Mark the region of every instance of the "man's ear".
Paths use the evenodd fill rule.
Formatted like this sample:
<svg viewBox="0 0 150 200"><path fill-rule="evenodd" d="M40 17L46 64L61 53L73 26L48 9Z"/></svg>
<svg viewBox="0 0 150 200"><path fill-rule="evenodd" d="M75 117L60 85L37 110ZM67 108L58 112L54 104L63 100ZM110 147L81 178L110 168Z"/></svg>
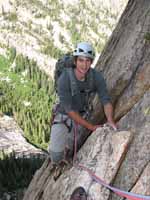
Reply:
<svg viewBox="0 0 150 200"><path fill-rule="evenodd" d="M74 58L73 62L76 67L77 60L77 57L74 57Z"/></svg>

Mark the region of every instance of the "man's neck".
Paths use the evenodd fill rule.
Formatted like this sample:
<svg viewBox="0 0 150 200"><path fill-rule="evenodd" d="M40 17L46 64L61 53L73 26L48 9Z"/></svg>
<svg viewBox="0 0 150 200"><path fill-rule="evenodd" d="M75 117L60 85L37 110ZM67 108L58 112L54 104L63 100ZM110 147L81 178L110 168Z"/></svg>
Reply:
<svg viewBox="0 0 150 200"><path fill-rule="evenodd" d="M76 78L80 81L84 81L85 79L85 74L84 76L81 72L80 74L80 70L79 72L75 67L75 70L74 70Z"/></svg>

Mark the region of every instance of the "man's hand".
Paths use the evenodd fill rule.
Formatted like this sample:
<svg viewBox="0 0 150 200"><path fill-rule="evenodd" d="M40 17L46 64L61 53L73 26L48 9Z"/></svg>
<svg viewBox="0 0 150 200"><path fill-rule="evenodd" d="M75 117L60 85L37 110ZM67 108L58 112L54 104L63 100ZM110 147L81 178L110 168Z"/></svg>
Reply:
<svg viewBox="0 0 150 200"><path fill-rule="evenodd" d="M115 122L111 121L107 121L106 125L107 124L112 128L114 128L112 129L116 131L118 128Z"/></svg>
<svg viewBox="0 0 150 200"><path fill-rule="evenodd" d="M117 126L115 122L114 123L113 114L113 108L111 103L106 103L108 104L104 105L104 110L107 120L107 124L115 130L117 130Z"/></svg>
<svg viewBox="0 0 150 200"><path fill-rule="evenodd" d="M98 127L102 127L102 125L94 125L89 122L81 117L80 114L74 111L69 111L71 112L68 112L69 117L82 126L90 130L91 131L95 131Z"/></svg>
<svg viewBox="0 0 150 200"><path fill-rule="evenodd" d="M103 126L102 125L93 125L90 130L93 131L94 131L98 128Z"/></svg>

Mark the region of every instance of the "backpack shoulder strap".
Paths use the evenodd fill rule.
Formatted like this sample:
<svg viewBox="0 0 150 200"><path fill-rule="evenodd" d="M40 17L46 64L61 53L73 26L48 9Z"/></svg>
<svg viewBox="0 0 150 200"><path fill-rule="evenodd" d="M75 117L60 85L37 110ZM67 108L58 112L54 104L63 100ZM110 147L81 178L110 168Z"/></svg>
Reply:
<svg viewBox="0 0 150 200"><path fill-rule="evenodd" d="M79 93L77 82L74 75L73 68L67 68L66 70L69 76L71 87L71 92L72 96L73 96ZM87 90L86 92L91 93L94 91L94 69L90 68L90 71L89 71L87 79L88 79L88 83Z"/></svg>
<svg viewBox="0 0 150 200"><path fill-rule="evenodd" d="M75 95L79 92L77 82L74 75L73 68L67 68L66 70L69 76L71 87L71 93L73 97Z"/></svg>
<svg viewBox="0 0 150 200"><path fill-rule="evenodd" d="M94 80L94 69L92 68L90 68L88 73L87 80L88 84L87 89L88 87L89 92L93 92L95 84L93 83L95 83Z"/></svg>

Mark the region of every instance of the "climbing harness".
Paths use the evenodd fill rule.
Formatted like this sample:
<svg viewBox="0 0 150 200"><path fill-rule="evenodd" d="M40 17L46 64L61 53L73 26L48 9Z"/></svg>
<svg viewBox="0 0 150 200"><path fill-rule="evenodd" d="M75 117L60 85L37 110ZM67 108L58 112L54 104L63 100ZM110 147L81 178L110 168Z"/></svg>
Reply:
<svg viewBox="0 0 150 200"><path fill-rule="evenodd" d="M105 187L121 197L122 197L132 200L150 200L150 196L148 196L137 194L131 192L127 192L111 186L104 181L89 169L86 167L80 164L76 164L75 162L77 157L77 136L78 128L78 124L75 124L74 129L74 152L73 161L73 165L75 168L79 168L83 170L88 172L88 173L92 178L94 180L101 185Z"/></svg>
<svg viewBox="0 0 150 200"><path fill-rule="evenodd" d="M52 109L52 116L50 122L50 127L54 124L63 124L67 127L68 131L69 132L70 132L73 126L72 121L69 117L70 116L68 116L64 114L59 113L58 111L59 103L58 103L54 104L54 105ZM56 115L57 115L60 114L61 115L60 120L55 120ZM70 124L67 123L68 119L70 119Z"/></svg>

